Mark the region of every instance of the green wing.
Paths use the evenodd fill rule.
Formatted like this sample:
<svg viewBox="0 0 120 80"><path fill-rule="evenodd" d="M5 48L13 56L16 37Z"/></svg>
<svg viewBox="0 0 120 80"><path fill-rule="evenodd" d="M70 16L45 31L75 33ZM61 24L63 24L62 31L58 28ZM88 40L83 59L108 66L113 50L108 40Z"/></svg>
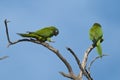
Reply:
<svg viewBox="0 0 120 80"><path fill-rule="evenodd" d="M27 33L16 33L19 35L23 37L35 38L39 36L32 33L31 34Z"/></svg>
<svg viewBox="0 0 120 80"><path fill-rule="evenodd" d="M41 36L36 35L32 33L28 34L30 33L16 33L19 35L23 37L29 38L33 38L38 40L42 42L45 42L46 40L46 39L41 37Z"/></svg>
<svg viewBox="0 0 120 80"><path fill-rule="evenodd" d="M51 27L47 27L40 30L38 30L34 33L45 38L49 38L55 35L58 35L58 31L59 32L57 28L53 26L49 26Z"/></svg>

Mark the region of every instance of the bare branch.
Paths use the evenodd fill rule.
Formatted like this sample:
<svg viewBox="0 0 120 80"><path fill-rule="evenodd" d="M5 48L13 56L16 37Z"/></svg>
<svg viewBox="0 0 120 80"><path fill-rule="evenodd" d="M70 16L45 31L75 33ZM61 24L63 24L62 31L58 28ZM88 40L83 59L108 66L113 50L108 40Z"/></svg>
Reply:
<svg viewBox="0 0 120 80"><path fill-rule="evenodd" d="M47 43L41 43L41 45L42 45L50 50L55 53L66 66L69 72L69 73L73 74L73 71L71 66L68 62L61 54L60 52L59 54L59 51L51 46Z"/></svg>
<svg viewBox="0 0 120 80"><path fill-rule="evenodd" d="M88 71L90 75L90 70L92 65L97 59L101 58L101 56L98 56L96 57L92 60L88 66ZM109 55L103 54L102 57L104 56L108 56Z"/></svg>
<svg viewBox="0 0 120 80"><path fill-rule="evenodd" d="M96 46L97 41L94 43L85 51L82 63L83 70L84 69L86 68L86 66L89 54ZM79 75L79 76L82 80L83 73L82 70ZM104 41L102 38L101 43ZM98 38L98 40L99 40L99 39Z"/></svg>
<svg viewBox="0 0 120 80"><path fill-rule="evenodd" d="M87 80L94 80L92 78L86 69L83 69L83 68L78 57L76 55L71 48L67 48L68 52L69 50L71 54L72 54L76 61L81 71L82 73L83 71L83 73L86 77L87 78L89 79Z"/></svg>
<svg viewBox="0 0 120 80"><path fill-rule="evenodd" d="M85 69L86 66L89 54L92 50L92 48L93 50L95 46L91 45L86 51L84 55L83 62L82 60L82 65Z"/></svg>
<svg viewBox="0 0 120 80"><path fill-rule="evenodd" d="M9 36L7 23L11 21L7 21L7 19L4 20L6 31L7 39L9 43L12 43L10 40Z"/></svg>
<svg viewBox="0 0 120 80"><path fill-rule="evenodd" d="M21 39L14 42L11 41L9 37L9 35L7 23L8 23L7 19L5 19L4 24L5 22L6 31L7 39L9 43L9 45L8 46L16 44L20 42L25 42L23 41L31 42L42 45L43 46L47 48L56 54L59 58L65 65L67 67L68 71L71 75L73 75L73 71L71 66L68 62L61 54L58 50L51 46L47 43L45 42L41 42L37 40L31 39Z"/></svg>
<svg viewBox="0 0 120 80"><path fill-rule="evenodd" d="M85 70L87 62L89 53L90 53L95 46L93 43L89 48L85 51L82 63L83 70L84 68ZM80 79L82 79L83 74L82 70L79 75Z"/></svg>
<svg viewBox="0 0 120 80"><path fill-rule="evenodd" d="M78 78L74 75L68 74L67 74L63 72L59 72L62 76L72 79Z"/></svg>
<svg viewBox="0 0 120 80"><path fill-rule="evenodd" d="M10 56L2 56L4 57L0 57L0 61L1 60L8 58Z"/></svg>
<svg viewBox="0 0 120 80"><path fill-rule="evenodd" d="M72 54L76 61L78 65L81 70L85 70L82 68L82 66L79 59L76 55L72 49L67 47L66 49Z"/></svg>

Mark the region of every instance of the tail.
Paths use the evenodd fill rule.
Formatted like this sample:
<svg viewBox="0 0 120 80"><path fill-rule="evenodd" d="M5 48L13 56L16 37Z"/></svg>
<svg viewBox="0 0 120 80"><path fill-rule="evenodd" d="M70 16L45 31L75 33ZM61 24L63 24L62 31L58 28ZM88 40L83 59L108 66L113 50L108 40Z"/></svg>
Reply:
<svg viewBox="0 0 120 80"><path fill-rule="evenodd" d="M17 34L23 37L31 37L31 35L30 34L18 33Z"/></svg>
<svg viewBox="0 0 120 80"><path fill-rule="evenodd" d="M101 58L102 56L102 48L100 43L100 39L97 43L96 47L97 51L100 56Z"/></svg>

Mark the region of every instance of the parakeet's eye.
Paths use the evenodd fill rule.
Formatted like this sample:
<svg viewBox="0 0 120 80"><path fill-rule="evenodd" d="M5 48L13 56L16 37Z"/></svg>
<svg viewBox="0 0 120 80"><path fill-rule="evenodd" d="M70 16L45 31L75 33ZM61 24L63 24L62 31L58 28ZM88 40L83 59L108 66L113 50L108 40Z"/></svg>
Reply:
<svg viewBox="0 0 120 80"><path fill-rule="evenodd" d="M59 30L57 30L59 29L55 30L54 34L56 37L59 33Z"/></svg>

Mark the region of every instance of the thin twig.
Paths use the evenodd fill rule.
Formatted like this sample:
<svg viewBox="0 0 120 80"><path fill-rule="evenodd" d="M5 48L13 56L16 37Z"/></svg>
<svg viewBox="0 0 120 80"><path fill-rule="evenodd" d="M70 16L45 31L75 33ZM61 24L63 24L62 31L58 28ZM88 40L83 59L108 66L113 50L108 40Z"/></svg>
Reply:
<svg viewBox="0 0 120 80"><path fill-rule="evenodd" d="M4 57L0 57L0 61L1 60L8 58L10 56L2 56Z"/></svg>
<svg viewBox="0 0 120 80"><path fill-rule="evenodd" d="M76 55L72 49L67 47L66 49L72 54L76 61L78 65L81 70L85 70L82 68L82 66L79 59Z"/></svg>
<svg viewBox="0 0 120 80"><path fill-rule="evenodd" d="M74 76L74 74L71 66L68 61L64 58L58 50L51 46L47 43L45 42L41 42L37 40L31 39L21 39L14 42L11 41L9 37L9 35L7 23L8 23L7 19L5 19L4 24L5 22L6 31L7 39L9 43L9 45L8 46L16 44L20 42L25 42L23 41L31 42L42 45L43 46L47 48L56 54L59 58L65 65L67 68L70 75Z"/></svg>
<svg viewBox="0 0 120 80"><path fill-rule="evenodd" d="M4 20L5 25L7 38L9 43L13 43L10 41L9 33L8 32L8 28L7 23L11 21L7 21L7 19Z"/></svg>
<svg viewBox="0 0 120 80"><path fill-rule="evenodd" d="M72 54L76 61L80 69L86 77L87 78L89 79L87 80L94 80L92 78L86 69L83 69L83 68L78 57L77 56L71 48L67 48L68 52L69 50L71 54Z"/></svg>
<svg viewBox="0 0 120 80"><path fill-rule="evenodd" d="M98 56L96 57L92 60L88 66L88 71L90 75L90 70L92 65L97 59L101 58L101 56ZM102 57L104 56L108 56L109 55L103 54Z"/></svg>

